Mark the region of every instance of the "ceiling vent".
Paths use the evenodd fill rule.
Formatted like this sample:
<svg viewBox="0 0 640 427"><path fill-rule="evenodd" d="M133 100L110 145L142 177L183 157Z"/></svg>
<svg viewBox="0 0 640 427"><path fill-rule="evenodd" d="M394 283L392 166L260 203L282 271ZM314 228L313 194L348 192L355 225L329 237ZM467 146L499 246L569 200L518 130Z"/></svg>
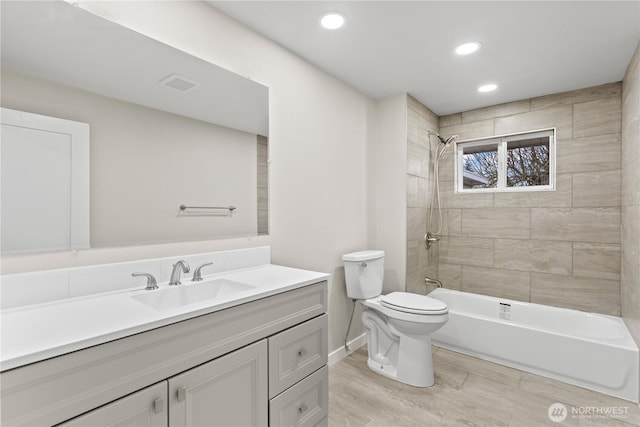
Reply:
<svg viewBox="0 0 640 427"><path fill-rule="evenodd" d="M183 92L187 92L201 86L201 84L186 78L177 74L172 74L163 79L159 83L161 84Z"/></svg>

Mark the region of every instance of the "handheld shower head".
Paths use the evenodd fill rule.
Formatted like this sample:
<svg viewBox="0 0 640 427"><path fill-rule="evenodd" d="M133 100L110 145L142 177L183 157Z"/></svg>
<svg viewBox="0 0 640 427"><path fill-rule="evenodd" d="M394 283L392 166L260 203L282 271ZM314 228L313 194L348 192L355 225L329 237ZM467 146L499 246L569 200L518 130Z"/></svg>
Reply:
<svg viewBox="0 0 640 427"><path fill-rule="evenodd" d="M447 145L454 143L458 138L458 135L452 135L444 141L444 144Z"/></svg>
<svg viewBox="0 0 640 427"><path fill-rule="evenodd" d="M434 135L438 138L440 142L446 146L451 144L455 142L457 140L458 136L459 135L454 135L447 138L446 139L439 135L438 133L434 132L429 132L429 134Z"/></svg>

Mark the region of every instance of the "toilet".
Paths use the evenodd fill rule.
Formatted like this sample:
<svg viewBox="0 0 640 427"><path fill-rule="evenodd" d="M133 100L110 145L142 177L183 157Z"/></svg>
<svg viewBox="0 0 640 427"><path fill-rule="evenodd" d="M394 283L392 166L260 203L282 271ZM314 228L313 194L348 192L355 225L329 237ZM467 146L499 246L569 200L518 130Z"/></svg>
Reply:
<svg viewBox="0 0 640 427"><path fill-rule="evenodd" d="M368 350L368 365L371 370L400 382L418 387L428 387L434 384L431 342L431 334L445 324L448 319L448 308L444 302L422 295L403 292L393 292L382 296L384 269L384 250L368 250L343 255L345 270L347 294L349 298L362 301L363 306L362 321L367 334Z"/></svg>

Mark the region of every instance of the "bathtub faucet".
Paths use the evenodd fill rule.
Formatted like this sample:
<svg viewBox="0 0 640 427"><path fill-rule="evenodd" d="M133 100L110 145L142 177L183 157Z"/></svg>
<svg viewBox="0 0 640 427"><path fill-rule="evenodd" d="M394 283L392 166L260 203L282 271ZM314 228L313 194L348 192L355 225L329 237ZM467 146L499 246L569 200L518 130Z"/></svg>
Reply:
<svg viewBox="0 0 640 427"><path fill-rule="evenodd" d="M437 279L433 279L428 277L425 277L425 285L427 285L431 284L436 285L437 288L442 288L443 286L442 282L441 281Z"/></svg>

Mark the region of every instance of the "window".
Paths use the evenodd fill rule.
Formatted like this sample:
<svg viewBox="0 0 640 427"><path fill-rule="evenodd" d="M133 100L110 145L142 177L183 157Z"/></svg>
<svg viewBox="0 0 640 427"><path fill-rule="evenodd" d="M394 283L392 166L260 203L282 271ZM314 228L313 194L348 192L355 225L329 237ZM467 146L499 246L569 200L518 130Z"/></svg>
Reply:
<svg viewBox="0 0 640 427"><path fill-rule="evenodd" d="M476 140L463 141L456 143L456 192L519 191L544 190L555 190L555 129L545 130L485 138Z"/></svg>

